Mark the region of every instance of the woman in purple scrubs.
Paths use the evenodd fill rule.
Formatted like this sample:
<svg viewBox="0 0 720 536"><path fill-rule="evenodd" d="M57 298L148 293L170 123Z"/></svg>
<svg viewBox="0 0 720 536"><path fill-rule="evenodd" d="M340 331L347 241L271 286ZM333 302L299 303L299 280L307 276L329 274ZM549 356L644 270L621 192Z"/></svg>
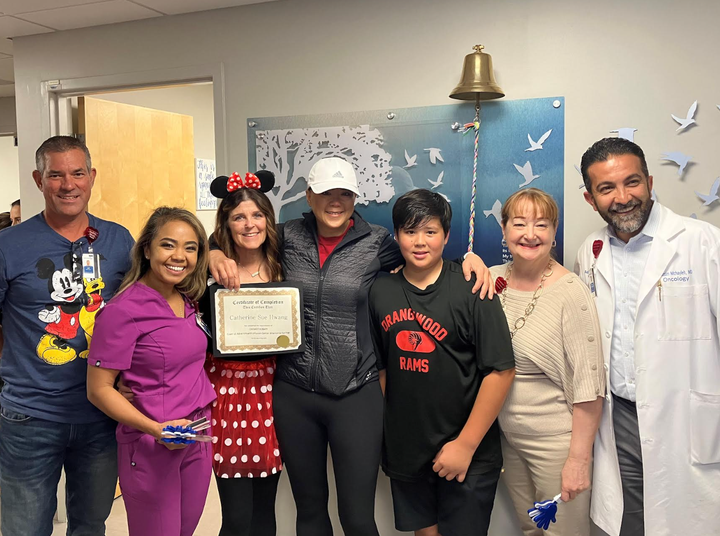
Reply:
<svg viewBox="0 0 720 536"><path fill-rule="evenodd" d="M215 393L204 370L207 337L201 328L196 303L203 293L206 285L208 246L203 227L194 215L184 209L160 207L151 215L132 251L132 266L115 296L97 316L88 362L88 399L106 414L120 423L117 428L119 477L128 518L130 536L191 536L198 524L205 502L212 470L212 455L210 443L172 444L162 441L162 430L169 425L185 425L203 416L209 419L211 402L215 399ZM113 387L120 372L124 383L135 394L132 404Z"/></svg>

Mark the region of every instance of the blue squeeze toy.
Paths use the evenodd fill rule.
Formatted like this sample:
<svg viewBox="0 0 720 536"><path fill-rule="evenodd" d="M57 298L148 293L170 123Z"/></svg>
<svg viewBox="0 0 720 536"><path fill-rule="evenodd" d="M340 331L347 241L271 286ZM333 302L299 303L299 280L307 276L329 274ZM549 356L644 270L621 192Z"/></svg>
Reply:
<svg viewBox="0 0 720 536"><path fill-rule="evenodd" d="M551 522L556 523L556 518L557 506L559 502L562 502L560 493L551 500L540 502L534 502L534 508L528 509L528 514L537 527L542 529L547 530Z"/></svg>
<svg viewBox="0 0 720 536"><path fill-rule="evenodd" d="M206 417L201 418L188 424L187 426L173 426L169 425L164 428L162 432L163 437L162 441L167 443L180 444L192 444L198 441L206 442L212 440L212 437L208 435L196 435L201 431L207 429L211 426Z"/></svg>
<svg viewBox="0 0 720 536"><path fill-rule="evenodd" d="M189 427L177 426L166 426L162 432L163 437L162 440L167 443L180 444L191 444L195 443L195 439L197 432L193 429Z"/></svg>

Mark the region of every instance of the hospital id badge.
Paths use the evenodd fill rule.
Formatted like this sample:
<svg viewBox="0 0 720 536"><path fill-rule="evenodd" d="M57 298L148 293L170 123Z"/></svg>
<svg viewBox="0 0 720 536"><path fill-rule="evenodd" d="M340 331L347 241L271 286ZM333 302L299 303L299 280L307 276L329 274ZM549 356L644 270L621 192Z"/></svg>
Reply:
<svg viewBox="0 0 720 536"><path fill-rule="evenodd" d="M93 253L82 253L82 272L84 281L89 282L99 278L100 276L99 260L98 258L99 256Z"/></svg>
<svg viewBox="0 0 720 536"><path fill-rule="evenodd" d="M212 335L209 328L206 323L202 320L201 315L202 317L202 313L196 313L196 320L197 324L204 333L210 338L212 338Z"/></svg>

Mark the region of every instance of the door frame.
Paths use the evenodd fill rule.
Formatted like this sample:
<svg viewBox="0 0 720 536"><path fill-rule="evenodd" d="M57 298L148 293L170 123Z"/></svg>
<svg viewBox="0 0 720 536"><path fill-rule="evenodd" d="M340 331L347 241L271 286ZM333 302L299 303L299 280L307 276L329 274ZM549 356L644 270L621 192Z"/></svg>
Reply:
<svg viewBox="0 0 720 536"><path fill-rule="evenodd" d="M226 98L224 68L222 63L201 65L115 74L80 78L70 78L58 80L46 80L41 83L41 92L43 103L41 127L44 139L60 134L60 114L67 114L67 110L61 110L60 99L67 97L82 96L106 92L163 87L201 82L213 82L213 97L216 170L228 170Z"/></svg>

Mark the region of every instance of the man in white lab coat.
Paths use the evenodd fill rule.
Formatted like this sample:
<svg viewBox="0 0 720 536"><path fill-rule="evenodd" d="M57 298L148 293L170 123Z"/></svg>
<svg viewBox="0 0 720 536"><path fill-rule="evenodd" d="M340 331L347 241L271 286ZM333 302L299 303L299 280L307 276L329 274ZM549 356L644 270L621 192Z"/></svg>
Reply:
<svg viewBox="0 0 720 536"><path fill-rule="evenodd" d="M589 236L579 250L575 270L594 292L601 324L607 381L610 388L596 442L591 516L597 525L612 536L702 536L720 534L720 354L718 310L720 303L720 229L705 222L680 216L651 199L653 177L649 175L643 152L635 143L619 138L606 138L595 143L582 157L581 169L586 188L585 199L609 225Z"/></svg>

